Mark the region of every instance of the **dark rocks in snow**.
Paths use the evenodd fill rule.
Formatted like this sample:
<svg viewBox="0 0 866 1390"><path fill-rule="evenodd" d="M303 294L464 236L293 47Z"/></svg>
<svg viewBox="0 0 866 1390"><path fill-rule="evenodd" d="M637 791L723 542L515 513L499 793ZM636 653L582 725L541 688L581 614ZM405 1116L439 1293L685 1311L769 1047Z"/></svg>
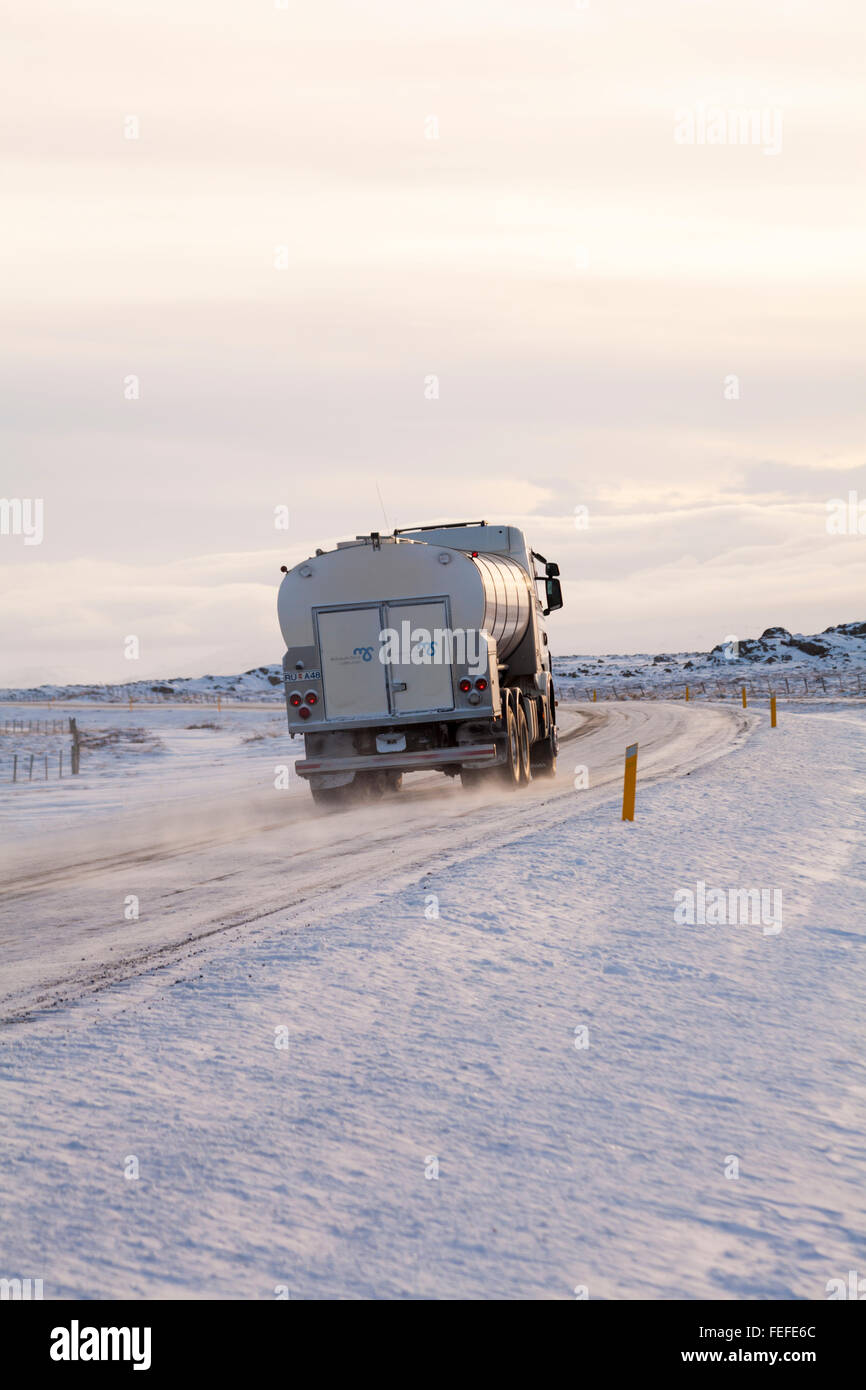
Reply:
<svg viewBox="0 0 866 1390"><path fill-rule="evenodd" d="M789 644L809 655L824 657L830 654L830 647L824 644L815 641L799 639L792 639Z"/></svg>
<svg viewBox="0 0 866 1390"><path fill-rule="evenodd" d="M736 645L739 659L766 664L791 661L801 656L834 662L850 661L852 640L866 639L866 623L846 623L827 628L819 637L806 637L800 634L793 635L785 628L778 626L766 628L759 639L743 639ZM731 643L723 643L713 648L708 660L718 664L727 664L731 659ZM853 648L854 656L866 655L866 650Z"/></svg>

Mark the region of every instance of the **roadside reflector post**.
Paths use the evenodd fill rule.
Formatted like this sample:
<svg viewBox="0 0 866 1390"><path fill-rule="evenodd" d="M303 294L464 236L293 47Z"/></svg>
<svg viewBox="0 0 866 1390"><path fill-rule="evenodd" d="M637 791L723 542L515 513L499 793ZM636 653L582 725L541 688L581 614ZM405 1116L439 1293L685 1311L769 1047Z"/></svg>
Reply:
<svg viewBox="0 0 866 1390"><path fill-rule="evenodd" d="M686 684L685 689L685 699L687 703L690 698L690 693L688 684Z"/></svg>
<svg viewBox="0 0 866 1390"><path fill-rule="evenodd" d="M770 698L771 728L777 728L777 716L776 697L774 693Z"/></svg>
<svg viewBox="0 0 866 1390"><path fill-rule="evenodd" d="M217 696L217 709L219 713L221 710L221 696Z"/></svg>
<svg viewBox="0 0 866 1390"><path fill-rule="evenodd" d="M743 708L747 708L747 694L746 687L747 686L743 685L742 690L742 704Z"/></svg>
<svg viewBox="0 0 866 1390"><path fill-rule="evenodd" d="M638 743L627 746L625 757L624 784L622 819L626 821L633 821L635 809L636 777L638 754Z"/></svg>
<svg viewBox="0 0 866 1390"><path fill-rule="evenodd" d="M17 783L17 775L18 755L14 753L13 758L13 772L12 781Z"/></svg>
<svg viewBox="0 0 866 1390"><path fill-rule="evenodd" d="M129 701L129 710L132 711L133 709L133 699L131 695L130 694Z"/></svg>

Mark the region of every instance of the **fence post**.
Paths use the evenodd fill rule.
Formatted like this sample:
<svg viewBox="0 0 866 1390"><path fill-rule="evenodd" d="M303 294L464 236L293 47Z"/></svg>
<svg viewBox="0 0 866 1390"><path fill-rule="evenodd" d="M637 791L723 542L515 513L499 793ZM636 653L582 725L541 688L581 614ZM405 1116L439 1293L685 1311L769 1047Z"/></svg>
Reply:
<svg viewBox="0 0 866 1390"><path fill-rule="evenodd" d="M59 755L59 777L62 778L63 774L63 753L61 748Z"/></svg>
<svg viewBox="0 0 866 1390"><path fill-rule="evenodd" d="M34 760L34 755L32 752L29 756L29 775L28 780L32 781L33 768Z"/></svg>
<svg viewBox="0 0 866 1390"><path fill-rule="evenodd" d="M17 771L18 755L14 753L13 758L13 774L12 781L17 783Z"/></svg>
<svg viewBox="0 0 866 1390"><path fill-rule="evenodd" d="M636 775L638 752L638 743L626 747L625 760L622 820L634 821L635 805Z"/></svg>
<svg viewBox="0 0 866 1390"><path fill-rule="evenodd" d="M73 775L78 774L80 763L80 738L76 719L70 716L69 723L70 731L72 736L71 763L71 771Z"/></svg>

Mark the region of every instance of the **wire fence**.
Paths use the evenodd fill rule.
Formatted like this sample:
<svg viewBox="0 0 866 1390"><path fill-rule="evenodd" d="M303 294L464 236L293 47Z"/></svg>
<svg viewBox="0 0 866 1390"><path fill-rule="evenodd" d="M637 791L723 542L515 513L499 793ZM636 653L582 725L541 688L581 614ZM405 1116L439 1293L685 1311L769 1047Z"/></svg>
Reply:
<svg viewBox="0 0 866 1390"><path fill-rule="evenodd" d="M60 750L55 754L36 754L32 752L12 755L10 761L10 775L9 780L13 783L38 780L49 780L50 776L64 777L64 751ZM65 774L70 775L72 770L70 754L66 753Z"/></svg>
<svg viewBox="0 0 866 1390"><path fill-rule="evenodd" d="M62 733L66 731L66 719L43 720L5 719L1 733L6 734L21 734L25 733L48 734Z"/></svg>
<svg viewBox="0 0 866 1390"><path fill-rule="evenodd" d="M71 745L68 749L53 747L36 752L29 749L22 752L14 751L2 763L8 770L8 776L3 779L13 783L32 782L36 780L48 780L55 775L58 779L79 773L80 763L81 735L74 716L61 720L19 720L5 721L5 726L0 732L0 736L40 735L44 737L68 733L71 739Z"/></svg>
<svg viewBox="0 0 866 1390"><path fill-rule="evenodd" d="M741 699L745 689L747 699L768 699L772 696L784 696L790 699L866 695L866 673L859 671L833 671L818 673L746 675L724 678L705 675L683 680L646 683L637 678L600 679L594 684L571 677L566 672L555 676L559 689L573 697L589 701L608 699L622 700L633 699L681 700L702 698L713 699Z"/></svg>

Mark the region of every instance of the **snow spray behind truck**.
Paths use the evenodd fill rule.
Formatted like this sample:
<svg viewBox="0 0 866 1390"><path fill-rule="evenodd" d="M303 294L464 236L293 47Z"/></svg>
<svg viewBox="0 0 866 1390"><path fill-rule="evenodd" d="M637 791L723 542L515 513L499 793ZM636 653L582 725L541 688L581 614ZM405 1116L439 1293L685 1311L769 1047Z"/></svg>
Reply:
<svg viewBox="0 0 866 1390"><path fill-rule="evenodd" d="M305 757L296 762L297 773L308 780L315 800L328 803L399 789L406 771L436 769L472 788L487 778L499 778L514 788L555 771L557 737L551 657L543 618L562 605L558 566L529 549L521 529L483 522L400 529L389 535L360 536L285 570L278 597L279 622L287 650L283 660L289 732L304 736ZM544 605L535 586L544 585Z"/></svg>

